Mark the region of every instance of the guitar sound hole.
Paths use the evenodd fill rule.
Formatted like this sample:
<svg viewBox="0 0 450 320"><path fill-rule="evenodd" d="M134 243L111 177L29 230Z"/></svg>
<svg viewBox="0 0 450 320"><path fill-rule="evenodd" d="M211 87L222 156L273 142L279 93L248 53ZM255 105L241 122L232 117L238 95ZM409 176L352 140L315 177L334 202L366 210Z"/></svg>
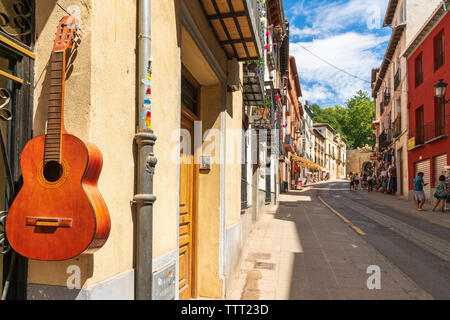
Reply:
<svg viewBox="0 0 450 320"><path fill-rule="evenodd" d="M47 163L46 163L43 170L43 174L45 179L49 182L55 182L59 180L62 176L63 172L63 168L61 164L55 161L51 161Z"/></svg>

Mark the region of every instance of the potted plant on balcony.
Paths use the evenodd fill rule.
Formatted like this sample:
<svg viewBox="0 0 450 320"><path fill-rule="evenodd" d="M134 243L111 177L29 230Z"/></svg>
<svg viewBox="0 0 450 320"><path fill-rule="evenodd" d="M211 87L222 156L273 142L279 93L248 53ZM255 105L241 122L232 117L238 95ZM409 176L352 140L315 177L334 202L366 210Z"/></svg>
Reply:
<svg viewBox="0 0 450 320"><path fill-rule="evenodd" d="M266 120L268 118L270 109L266 108L268 107L263 107L263 113L262 115L264 120Z"/></svg>
<svg viewBox="0 0 450 320"><path fill-rule="evenodd" d="M247 72L253 73L257 73L257 69L259 66L263 66L264 64L262 60L263 59L258 59L260 60L251 60L244 64L244 71Z"/></svg>

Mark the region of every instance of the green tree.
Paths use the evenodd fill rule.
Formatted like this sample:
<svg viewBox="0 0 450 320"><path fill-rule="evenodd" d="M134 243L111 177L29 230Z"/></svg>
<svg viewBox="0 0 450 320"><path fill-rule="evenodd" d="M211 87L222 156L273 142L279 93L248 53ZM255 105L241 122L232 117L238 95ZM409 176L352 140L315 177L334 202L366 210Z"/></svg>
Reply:
<svg viewBox="0 0 450 320"><path fill-rule="evenodd" d="M346 102L347 120L344 130L345 135L348 139L352 148L363 147L367 144L373 146L375 139L372 128L373 117L375 112L373 100L369 96L368 92L358 91L357 94Z"/></svg>
<svg viewBox="0 0 450 320"><path fill-rule="evenodd" d="M367 144L372 146L375 139L372 130L372 124L374 112L373 102L367 92L359 91L355 95L346 102L344 107L337 105L336 106L323 109L317 104L310 105L313 115L313 121L316 123L327 123L346 138L348 142L348 149L354 149L358 147L363 147Z"/></svg>

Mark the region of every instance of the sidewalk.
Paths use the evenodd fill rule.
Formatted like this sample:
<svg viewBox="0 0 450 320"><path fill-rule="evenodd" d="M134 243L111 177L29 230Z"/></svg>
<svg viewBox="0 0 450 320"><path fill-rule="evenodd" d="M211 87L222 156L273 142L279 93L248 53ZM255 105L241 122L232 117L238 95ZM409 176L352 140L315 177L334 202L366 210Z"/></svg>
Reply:
<svg viewBox="0 0 450 320"><path fill-rule="evenodd" d="M450 211L442 212L438 209L434 212L431 211L434 205L435 201L433 198L433 205L427 203L423 206L424 211L418 211L415 205L413 200L406 200L397 196L395 196L378 192L367 192L367 189L360 189L356 191L359 195L364 197L371 201L387 206L398 212L415 216L422 219L426 220L432 223L450 228Z"/></svg>
<svg viewBox="0 0 450 320"><path fill-rule="evenodd" d="M415 283L380 254L361 237L320 202L316 198L314 190L302 190L280 195L278 209L265 213L255 225L243 249L239 269L233 280L231 288L227 288L226 300L289 300L368 299L431 299L432 297L416 286ZM367 285L368 274L367 266L376 265L381 268L381 290L368 290Z"/></svg>

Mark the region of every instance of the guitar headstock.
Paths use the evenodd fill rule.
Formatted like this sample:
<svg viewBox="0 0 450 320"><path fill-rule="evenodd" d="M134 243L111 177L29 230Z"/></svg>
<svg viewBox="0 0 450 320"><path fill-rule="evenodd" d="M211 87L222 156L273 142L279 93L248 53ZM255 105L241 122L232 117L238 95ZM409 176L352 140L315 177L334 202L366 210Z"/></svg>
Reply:
<svg viewBox="0 0 450 320"><path fill-rule="evenodd" d="M58 26L58 30L57 31L53 49L54 52L59 51L63 51L67 49L71 49L73 46L73 41L76 34L76 21L75 16L64 16L61 20Z"/></svg>

